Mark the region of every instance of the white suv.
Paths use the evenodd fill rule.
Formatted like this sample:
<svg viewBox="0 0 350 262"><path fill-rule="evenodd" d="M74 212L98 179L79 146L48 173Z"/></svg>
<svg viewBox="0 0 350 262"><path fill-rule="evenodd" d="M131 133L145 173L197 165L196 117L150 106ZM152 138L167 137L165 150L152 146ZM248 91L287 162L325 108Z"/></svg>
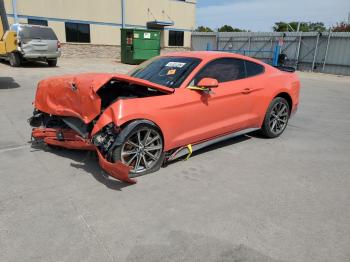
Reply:
<svg viewBox="0 0 350 262"><path fill-rule="evenodd" d="M11 31L17 32L17 37L18 41L17 52L12 53L10 57L10 62L11 66L20 66L23 60L33 61L43 61L47 62L49 66L57 66L57 58L61 56L60 43L54 31L50 27L44 26L35 25L19 24L15 24L11 26Z"/></svg>

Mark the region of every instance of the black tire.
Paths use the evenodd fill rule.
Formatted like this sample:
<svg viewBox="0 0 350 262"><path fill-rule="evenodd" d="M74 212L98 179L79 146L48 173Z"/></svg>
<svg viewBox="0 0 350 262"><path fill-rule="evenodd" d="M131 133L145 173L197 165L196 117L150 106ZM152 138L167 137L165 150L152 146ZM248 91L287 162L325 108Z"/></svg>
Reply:
<svg viewBox="0 0 350 262"><path fill-rule="evenodd" d="M56 67L57 65L57 59L49 59L51 60L47 60L48 66L51 67Z"/></svg>
<svg viewBox="0 0 350 262"><path fill-rule="evenodd" d="M281 97L277 97L273 99L273 100L270 104L267 110L263 124L260 133L264 136L268 138L274 138L280 136L284 131L287 126L290 115L290 108L288 103L287 100Z"/></svg>
<svg viewBox="0 0 350 262"><path fill-rule="evenodd" d="M162 165L165 157L165 152L163 152L164 143L162 135L160 130L155 126L147 124L140 124L131 130L129 134L125 138L121 146L116 147L112 153L112 160L115 162L120 161L128 165L127 161L132 161L129 164L132 168L130 172L130 177L135 177L144 175L158 171ZM129 143L131 142L139 145L135 139L135 135L138 139L138 133L140 133L141 140L143 144L142 148L137 148L133 145ZM161 148L156 151L152 151L147 153L147 148L157 148ZM147 145L153 138L156 138L156 135L160 137L155 141ZM151 130L146 142L145 140L148 130ZM133 154L125 154L129 152L136 151L140 152ZM151 159L149 153L151 153L153 157L156 157L156 159ZM136 166L139 158L140 158L138 169ZM149 164L149 168L145 168L147 164ZM121 157L123 152L125 156ZM144 133L145 137L141 138ZM144 169L139 166L143 165ZM137 155L133 160L134 155Z"/></svg>
<svg viewBox="0 0 350 262"><path fill-rule="evenodd" d="M10 53L9 56L9 61L11 66L14 67L19 67L21 64L21 57L19 53L13 52L15 53Z"/></svg>

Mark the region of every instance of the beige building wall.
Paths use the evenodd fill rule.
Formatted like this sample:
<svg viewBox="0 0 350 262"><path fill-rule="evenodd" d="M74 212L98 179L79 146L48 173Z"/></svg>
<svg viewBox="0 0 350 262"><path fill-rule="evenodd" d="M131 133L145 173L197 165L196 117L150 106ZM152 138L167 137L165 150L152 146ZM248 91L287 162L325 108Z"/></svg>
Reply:
<svg viewBox="0 0 350 262"><path fill-rule="evenodd" d="M91 26L90 24L91 36L91 40L92 40L94 44L111 45L120 45L120 27L112 26L100 25L92 24Z"/></svg>
<svg viewBox="0 0 350 262"><path fill-rule="evenodd" d="M70 22L78 21L90 24L90 32L91 44L102 45L120 45L120 31L122 20L121 0L105 0L101 1L91 0L17 0L17 11L20 23L27 23L27 18L33 18L44 19L48 21L48 25L53 28L62 44L66 42L65 25L65 21ZM162 34L162 47L168 47L168 42L169 30L175 30L184 31L184 47L190 47L191 31L194 30L195 22L195 11L196 5L194 0L183 1L169 0L125 0L126 5L125 12L125 21L126 27L146 28L147 22L155 20L174 23L174 25L165 28ZM12 5L12 0L5 0L5 5L9 18L9 24L14 23Z"/></svg>
<svg viewBox="0 0 350 262"><path fill-rule="evenodd" d="M19 15L33 16L53 18L67 19L89 21L120 23L121 13L121 0L104 0L102 1L92 0L21 0L16 0L17 4L17 11ZM11 5L12 14L12 0L5 0L6 4L6 8ZM11 9L7 9L8 13Z"/></svg>

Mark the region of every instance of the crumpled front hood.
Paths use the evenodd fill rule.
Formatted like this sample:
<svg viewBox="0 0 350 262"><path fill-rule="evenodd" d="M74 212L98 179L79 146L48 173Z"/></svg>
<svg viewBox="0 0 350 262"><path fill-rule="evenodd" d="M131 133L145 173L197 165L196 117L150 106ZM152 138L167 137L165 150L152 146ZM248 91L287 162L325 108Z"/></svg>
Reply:
<svg viewBox="0 0 350 262"><path fill-rule="evenodd" d="M167 93L172 93L173 89L140 79L131 77L127 75L119 74L91 73L86 74L71 75L56 77L52 77L39 82L34 103L36 108L41 111L49 114L63 116L71 116L80 118L86 123L91 122L94 118L100 114L101 108L101 99L96 92L108 82L113 79L139 85L145 86Z"/></svg>

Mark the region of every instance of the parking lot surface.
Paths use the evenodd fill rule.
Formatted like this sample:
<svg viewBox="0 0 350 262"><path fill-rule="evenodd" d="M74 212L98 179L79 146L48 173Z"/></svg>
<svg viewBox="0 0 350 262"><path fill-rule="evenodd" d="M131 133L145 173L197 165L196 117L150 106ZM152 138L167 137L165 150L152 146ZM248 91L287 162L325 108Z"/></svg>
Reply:
<svg viewBox="0 0 350 262"><path fill-rule="evenodd" d="M270 140L254 135L242 136L216 145L196 153L187 161L178 161L155 173L138 178L138 184L130 186L109 178L101 170L95 157L85 152L31 147L29 142L31 129L26 121L31 114L36 85L39 80L48 76L84 72L125 72L133 67L108 60L95 59L60 59L58 68L50 68L45 65L29 64L22 68L12 68L4 63L0 64L0 261L46 261L254 261L328 261L350 261L350 77L305 73L299 73L302 83L300 108L281 137Z"/></svg>

